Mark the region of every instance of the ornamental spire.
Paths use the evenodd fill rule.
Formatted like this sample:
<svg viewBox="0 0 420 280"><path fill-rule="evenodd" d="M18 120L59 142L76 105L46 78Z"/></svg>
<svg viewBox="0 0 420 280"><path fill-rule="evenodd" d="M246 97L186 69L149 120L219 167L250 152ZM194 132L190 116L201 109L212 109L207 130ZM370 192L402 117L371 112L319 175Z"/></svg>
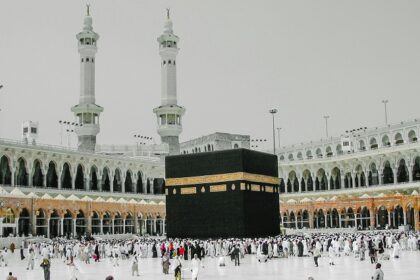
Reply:
<svg viewBox="0 0 420 280"><path fill-rule="evenodd" d="M167 18L169 21L170 17L170 8L165 9L167 10Z"/></svg>
<svg viewBox="0 0 420 280"><path fill-rule="evenodd" d="M90 4L86 4L87 12L87 16L90 16Z"/></svg>

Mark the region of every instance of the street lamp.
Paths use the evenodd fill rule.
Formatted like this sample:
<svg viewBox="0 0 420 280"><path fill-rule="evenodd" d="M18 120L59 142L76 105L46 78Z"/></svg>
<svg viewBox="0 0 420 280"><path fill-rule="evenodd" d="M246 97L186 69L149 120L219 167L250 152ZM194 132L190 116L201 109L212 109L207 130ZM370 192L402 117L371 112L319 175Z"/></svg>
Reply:
<svg viewBox="0 0 420 280"><path fill-rule="evenodd" d="M272 124L273 140L273 153L276 154L275 147L275 120L274 118L275 114L279 111L276 109L273 109L269 110L269 113L272 114Z"/></svg>
<svg viewBox="0 0 420 280"><path fill-rule="evenodd" d="M386 100L382 100L382 102L384 105L385 117L385 121L386 125L388 125L388 121L387 108L387 103L390 101Z"/></svg>
<svg viewBox="0 0 420 280"><path fill-rule="evenodd" d="M280 132L282 128L280 127L277 128L278 134L278 145L279 151L281 146L280 139Z"/></svg>
<svg viewBox="0 0 420 280"><path fill-rule="evenodd" d="M326 138L328 138L328 119L331 117L327 115L325 116L324 116L326 128Z"/></svg>

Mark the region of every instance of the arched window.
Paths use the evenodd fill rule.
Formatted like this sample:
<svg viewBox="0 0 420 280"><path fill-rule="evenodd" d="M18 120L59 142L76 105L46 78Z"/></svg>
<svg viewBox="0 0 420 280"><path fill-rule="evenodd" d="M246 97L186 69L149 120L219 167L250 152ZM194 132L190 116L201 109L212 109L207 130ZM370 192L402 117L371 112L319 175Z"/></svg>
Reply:
<svg viewBox="0 0 420 280"><path fill-rule="evenodd" d="M86 58L86 62L89 62L89 58Z"/></svg>

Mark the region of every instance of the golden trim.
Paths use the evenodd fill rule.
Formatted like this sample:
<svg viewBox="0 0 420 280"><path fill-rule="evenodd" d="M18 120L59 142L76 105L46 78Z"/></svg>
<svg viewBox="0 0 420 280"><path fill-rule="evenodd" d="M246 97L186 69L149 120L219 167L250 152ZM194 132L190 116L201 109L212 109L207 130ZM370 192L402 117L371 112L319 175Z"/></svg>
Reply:
<svg viewBox="0 0 420 280"><path fill-rule="evenodd" d="M210 192L226 192L227 190L227 188L225 184L223 185L216 185L210 186Z"/></svg>
<svg viewBox="0 0 420 280"><path fill-rule="evenodd" d="M254 174L243 172L236 172L232 173L220 174L214 175L196 176L192 177L172 178L167 178L165 184L167 186L180 186L185 185L208 184L223 182L243 180L248 181L268 184L279 185L280 183L280 178L269 176L264 175Z"/></svg>
<svg viewBox="0 0 420 280"><path fill-rule="evenodd" d="M251 191L257 191L257 192L261 191L261 187L258 185L252 184L251 187Z"/></svg>
<svg viewBox="0 0 420 280"><path fill-rule="evenodd" d="M241 191L246 190L246 186L244 182L241 182L240 185L240 189L243 190Z"/></svg>
<svg viewBox="0 0 420 280"><path fill-rule="evenodd" d="M273 193L274 191L274 187L270 186L265 186L265 192L268 192Z"/></svg>
<svg viewBox="0 0 420 280"><path fill-rule="evenodd" d="M186 188L182 188L180 189L180 193L181 195L192 194L196 194L196 187L190 187Z"/></svg>

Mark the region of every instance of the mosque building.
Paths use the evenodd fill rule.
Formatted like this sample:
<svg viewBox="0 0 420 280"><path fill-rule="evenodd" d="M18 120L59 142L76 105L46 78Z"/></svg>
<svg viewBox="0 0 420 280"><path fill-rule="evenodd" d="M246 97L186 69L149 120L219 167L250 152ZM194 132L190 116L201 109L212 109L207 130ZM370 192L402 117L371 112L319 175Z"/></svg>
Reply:
<svg viewBox="0 0 420 280"><path fill-rule="evenodd" d="M176 70L179 39L173 31L173 24L168 11L163 33L157 38L161 60L161 104L152 110L157 119L157 132L161 138L161 144L126 146L101 146L96 143L96 138L100 131L100 116L104 109L95 102L95 67L99 38L93 27L93 20L88 7L81 32L76 35L80 57L80 91L79 102L71 108L75 118L75 132L78 138L77 149L41 144L37 143L38 123L29 121L24 123L22 129L23 141L0 139L0 237L11 234L53 237L60 235L107 234L136 233L141 234L165 234L165 192L164 157L168 155L196 153L238 148L250 148L250 136L219 132L180 143L179 138L182 131L182 119L187 109L177 104ZM420 230L420 145L417 138L420 133L420 119L371 129L363 128L350 131L340 137L283 147L278 151L280 186L280 226L292 231L304 228L342 228L355 227L361 229L411 227Z"/></svg>

